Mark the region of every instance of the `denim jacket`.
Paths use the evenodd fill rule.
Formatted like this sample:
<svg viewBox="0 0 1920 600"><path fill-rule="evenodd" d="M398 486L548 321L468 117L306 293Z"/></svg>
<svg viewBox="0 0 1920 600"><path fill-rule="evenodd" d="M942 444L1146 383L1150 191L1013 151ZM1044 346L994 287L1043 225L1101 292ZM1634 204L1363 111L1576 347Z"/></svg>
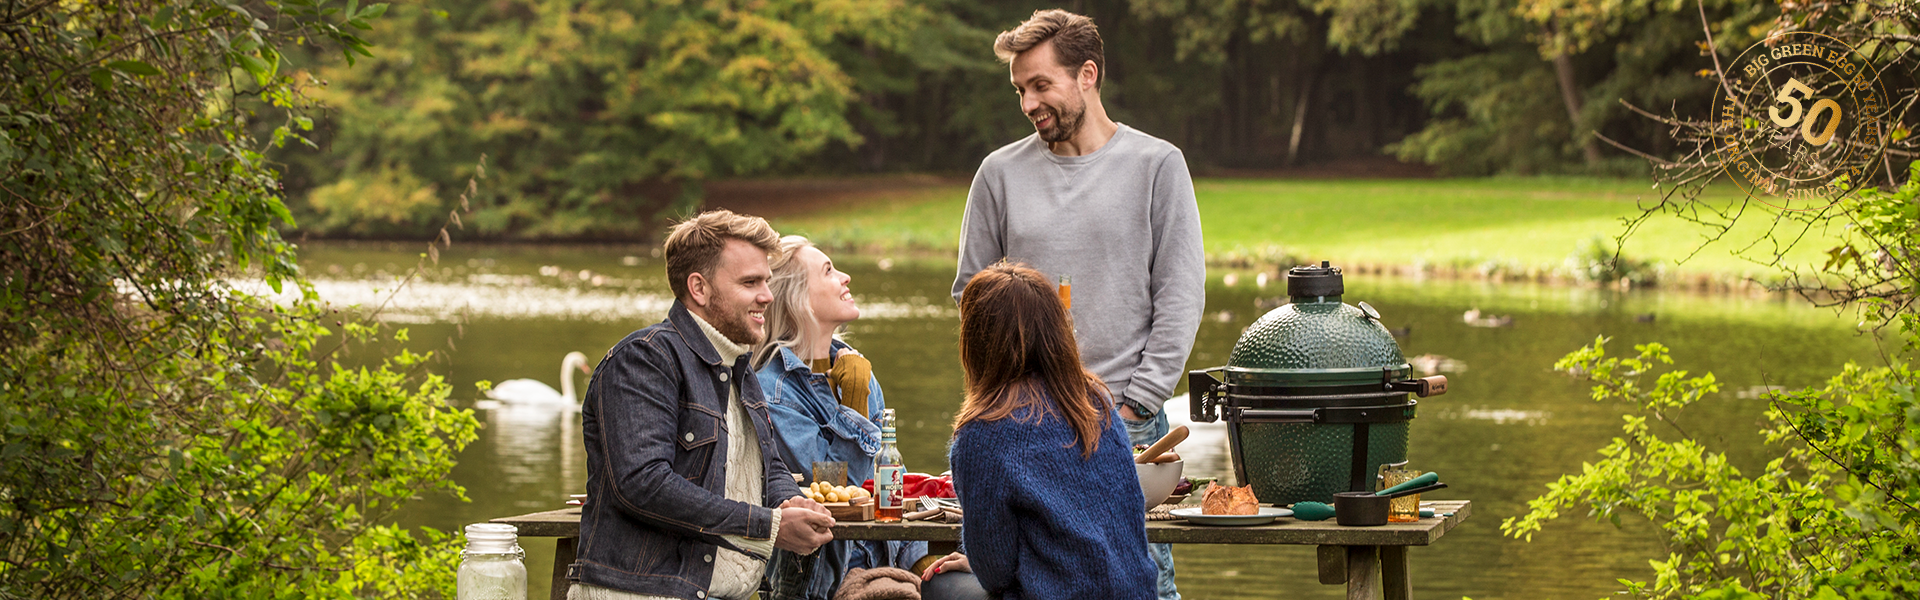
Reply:
<svg viewBox="0 0 1920 600"><path fill-rule="evenodd" d="M849 482L855 485L873 477L873 459L880 449L881 433L877 423L886 405L878 379L870 376L865 417L840 403L831 391L826 375L813 373L808 365L789 349L782 348L756 372L779 435L800 465L791 467L811 478L811 463L817 461L847 462ZM849 569L894 566L905 568L926 552L925 543L835 541L822 548L805 595L813 600L829 599ZM835 357L852 348L836 339L831 343ZM780 551L781 559L790 557Z"/></svg>
<svg viewBox="0 0 1920 600"><path fill-rule="evenodd" d="M684 306L676 300L665 321L634 332L613 347L595 370L583 401L583 429L588 463L587 502L581 512L577 560L569 566L569 580L642 594L704 600L711 585L716 550L721 546L745 552L721 536L762 540L770 538L774 505L801 494L774 444L776 434L759 386L746 384L751 376L746 355L730 365L721 363L718 354ZM756 431L764 476L761 506L725 499L727 443L726 414L730 381L741 382L740 399Z"/></svg>

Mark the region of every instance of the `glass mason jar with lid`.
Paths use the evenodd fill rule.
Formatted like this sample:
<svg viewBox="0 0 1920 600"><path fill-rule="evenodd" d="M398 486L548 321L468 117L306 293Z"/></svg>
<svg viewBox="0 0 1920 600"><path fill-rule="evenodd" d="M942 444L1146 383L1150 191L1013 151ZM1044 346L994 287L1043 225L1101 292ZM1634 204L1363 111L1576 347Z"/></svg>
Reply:
<svg viewBox="0 0 1920 600"><path fill-rule="evenodd" d="M527 596L527 571L523 563L525 552L517 543L517 528L511 525L488 523L476 523L465 527L467 542L457 574L457 600L525 600Z"/></svg>

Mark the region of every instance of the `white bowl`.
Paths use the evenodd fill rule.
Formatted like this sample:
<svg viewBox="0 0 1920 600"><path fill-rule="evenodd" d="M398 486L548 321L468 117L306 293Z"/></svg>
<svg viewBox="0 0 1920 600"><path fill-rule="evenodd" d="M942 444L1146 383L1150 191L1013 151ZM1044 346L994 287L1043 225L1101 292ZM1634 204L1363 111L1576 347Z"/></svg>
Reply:
<svg viewBox="0 0 1920 600"><path fill-rule="evenodd" d="M1183 461L1154 464L1135 464L1137 477L1144 496L1146 509L1151 509L1165 501L1180 481L1183 471Z"/></svg>

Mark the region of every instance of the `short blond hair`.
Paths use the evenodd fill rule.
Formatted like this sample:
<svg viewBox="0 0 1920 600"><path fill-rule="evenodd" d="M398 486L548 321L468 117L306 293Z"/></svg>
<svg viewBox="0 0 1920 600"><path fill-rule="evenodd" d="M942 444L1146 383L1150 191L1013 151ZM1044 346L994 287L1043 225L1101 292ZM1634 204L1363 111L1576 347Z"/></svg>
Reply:
<svg viewBox="0 0 1920 600"><path fill-rule="evenodd" d="M1096 69L1095 89L1100 87L1106 73L1103 41L1092 18L1058 9L1036 10L1030 18L1014 28L998 35L993 46L996 56L1004 63L1010 63L1015 56L1051 40L1058 63L1076 75L1081 65L1090 60L1094 62Z"/></svg>
<svg viewBox="0 0 1920 600"><path fill-rule="evenodd" d="M722 209L701 213L672 227L664 244L664 251L669 282L676 299L684 299L688 293L686 280L690 274L700 273L709 278L719 261L728 240L740 240L751 244L768 254L779 251L779 236L763 218L739 214Z"/></svg>

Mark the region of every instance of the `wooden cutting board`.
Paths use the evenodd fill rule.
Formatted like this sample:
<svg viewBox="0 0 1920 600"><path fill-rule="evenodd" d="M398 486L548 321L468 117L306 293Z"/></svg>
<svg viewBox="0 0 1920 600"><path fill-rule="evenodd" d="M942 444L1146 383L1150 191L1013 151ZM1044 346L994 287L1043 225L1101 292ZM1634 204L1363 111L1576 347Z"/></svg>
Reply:
<svg viewBox="0 0 1920 600"><path fill-rule="evenodd" d="M838 502L822 503L837 521L873 521L875 504L871 498L861 498L851 502Z"/></svg>

